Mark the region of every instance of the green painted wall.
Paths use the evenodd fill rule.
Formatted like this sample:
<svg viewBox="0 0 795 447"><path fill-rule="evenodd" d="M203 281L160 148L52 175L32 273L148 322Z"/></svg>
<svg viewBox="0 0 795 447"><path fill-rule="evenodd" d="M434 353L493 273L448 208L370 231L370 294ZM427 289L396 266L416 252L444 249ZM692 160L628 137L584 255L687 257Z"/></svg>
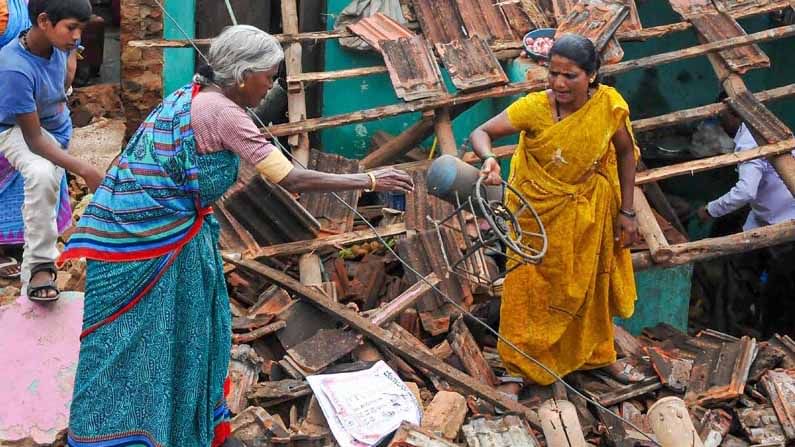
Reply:
<svg viewBox="0 0 795 447"><path fill-rule="evenodd" d="M180 49L164 49L163 88L163 97L167 96L190 81L194 73L195 55L193 48L182 48ZM174 20L164 15L163 20L164 27L163 34L165 39L183 39L195 37L195 0L168 0L164 5L166 10ZM179 23L176 25L174 19Z"/></svg>
<svg viewBox="0 0 795 447"><path fill-rule="evenodd" d="M669 268L657 268L636 272L635 276L638 298L636 302L634 315L630 319L624 320L618 319L615 321L636 336L645 328L653 326L662 322L667 323L683 331L687 330L692 271L692 263Z"/></svg>

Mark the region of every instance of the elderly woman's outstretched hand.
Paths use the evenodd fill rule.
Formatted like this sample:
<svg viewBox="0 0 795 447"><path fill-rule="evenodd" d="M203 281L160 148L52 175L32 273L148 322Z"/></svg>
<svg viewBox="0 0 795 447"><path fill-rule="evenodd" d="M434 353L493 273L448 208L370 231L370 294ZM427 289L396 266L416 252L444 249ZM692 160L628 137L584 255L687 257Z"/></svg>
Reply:
<svg viewBox="0 0 795 447"><path fill-rule="evenodd" d="M375 178L375 191L390 191L411 192L414 188L413 181L410 175L404 171L391 167L384 168L371 171Z"/></svg>
<svg viewBox="0 0 795 447"><path fill-rule="evenodd" d="M490 157L483 162L480 172L481 176L485 177L484 183L488 185L501 185L501 170L500 165L496 158Z"/></svg>

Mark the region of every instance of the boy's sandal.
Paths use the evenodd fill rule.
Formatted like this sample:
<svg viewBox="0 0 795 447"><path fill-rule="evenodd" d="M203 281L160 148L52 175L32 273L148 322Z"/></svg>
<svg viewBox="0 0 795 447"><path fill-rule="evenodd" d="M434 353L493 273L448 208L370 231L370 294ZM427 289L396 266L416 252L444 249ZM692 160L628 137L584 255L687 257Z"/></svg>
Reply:
<svg viewBox="0 0 795 447"><path fill-rule="evenodd" d="M57 270L53 263L43 263L32 266L31 273L31 279L39 272L44 271L48 271L51 276L49 281L37 286L28 285L27 293L28 299L35 302L52 302L58 300L61 291L57 288L56 282L57 276ZM50 291L55 291L55 296L46 296L46 293ZM45 292L44 295L40 292Z"/></svg>
<svg viewBox="0 0 795 447"><path fill-rule="evenodd" d="M21 271L21 267L19 263L15 258L11 257L0 257L0 278L5 279L15 279L20 277Z"/></svg>

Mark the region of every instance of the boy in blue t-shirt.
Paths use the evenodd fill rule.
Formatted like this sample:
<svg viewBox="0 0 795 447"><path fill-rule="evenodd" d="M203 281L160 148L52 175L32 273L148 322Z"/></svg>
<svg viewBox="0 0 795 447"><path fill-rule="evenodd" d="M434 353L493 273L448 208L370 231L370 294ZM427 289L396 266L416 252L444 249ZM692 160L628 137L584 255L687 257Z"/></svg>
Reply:
<svg viewBox="0 0 795 447"><path fill-rule="evenodd" d="M66 104L65 83L67 79L70 54L77 48L82 32L91 15L90 0L29 0L28 11L33 26L0 50L0 153L24 179L24 201L22 213L24 225L24 247L22 269L22 293L35 301L54 301L59 293L55 283L56 273L54 262L58 256L56 214L61 182L65 170L82 177L93 192L102 181L103 173L94 167L68 154L66 150L72 133L70 114Z"/></svg>

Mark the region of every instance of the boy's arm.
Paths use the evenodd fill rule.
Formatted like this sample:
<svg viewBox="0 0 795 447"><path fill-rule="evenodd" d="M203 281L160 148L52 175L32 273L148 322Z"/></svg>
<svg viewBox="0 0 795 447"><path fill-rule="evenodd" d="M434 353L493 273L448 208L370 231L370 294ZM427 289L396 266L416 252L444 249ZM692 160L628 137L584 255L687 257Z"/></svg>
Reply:
<svg viewBox="0 0 795 447"><path fill-rule="evenodd" d="M26 143L32 152L44 158L68 171L84 178L88 187L93 191L97 189L104 177L103 173L96 168L87 163L72 156L68 152L61 149L51 140L42 133L39 118L36 112L21 114L16 116L16 121L22 132Z"/></svg>

